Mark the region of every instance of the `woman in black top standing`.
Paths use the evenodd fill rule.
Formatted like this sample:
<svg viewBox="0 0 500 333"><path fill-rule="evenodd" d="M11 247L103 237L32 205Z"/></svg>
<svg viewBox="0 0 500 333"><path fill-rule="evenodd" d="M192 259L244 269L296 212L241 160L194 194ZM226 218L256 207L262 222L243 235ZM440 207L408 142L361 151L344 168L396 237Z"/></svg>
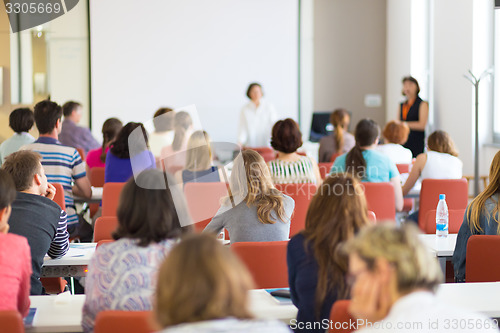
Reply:
<svg viewBox="0 0 500 333"><path fill-rule="evenodd" d="M414 158L419 154L423 153L425 144L425 129L428 119L428 109L429 111L428 103L424 101L419 97L420 88L416 79L410 76L408 76L403 78L402 82L403 84L402 94L406 96L407 100L400 105L400 120L406 122L406 123L410 129L410 133L407 141L403 146L411 150Z"/></svg>

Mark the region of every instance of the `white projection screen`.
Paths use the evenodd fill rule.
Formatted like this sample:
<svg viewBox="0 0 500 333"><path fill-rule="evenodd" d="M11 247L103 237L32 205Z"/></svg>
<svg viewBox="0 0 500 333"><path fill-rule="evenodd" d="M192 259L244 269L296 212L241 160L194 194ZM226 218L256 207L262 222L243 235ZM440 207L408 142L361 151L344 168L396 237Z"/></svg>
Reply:
<svg viewBox="0 0 500 333"><path fill-rule="evenodd" d="M184 106L195 105L203 128L209 133L214 141L236 142L238 122L240 109L248 100L245 94L248 84L255 81L263 85L264 97L275 106L281 118L289 117L298 119L298 0L154 0L134 1L112 0L90 0L91 66L92 115L91 120L94 135L99 137L103 121L110 117L117 117L125 123L131 121L150 122L156 109L161 106L169 106L178 109Z"/></svg>

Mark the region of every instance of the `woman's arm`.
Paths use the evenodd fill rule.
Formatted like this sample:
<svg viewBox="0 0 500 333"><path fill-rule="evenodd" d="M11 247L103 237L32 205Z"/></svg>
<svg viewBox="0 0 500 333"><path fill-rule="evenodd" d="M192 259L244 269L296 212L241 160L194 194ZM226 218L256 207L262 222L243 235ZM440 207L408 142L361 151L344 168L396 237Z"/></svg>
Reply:
<svg viewBox="0 0 500 333"><path fill-rule="evenodd" d="M420 104L419 111L419 120L417 121L407 121L406 123L411 130L415 130L424 131L426 127L428 119L428 114L429 110L428 103L424 101L423 100Z"/></svg>
<svg viewBox="0 0 500 333"><path fill-rule="evenodd" d="M402 190L400 183L400 179L399 175L390 179L390 181L394 188L395 198L395 203L396 211L402 211L404 204L404 200Z"/></svg>
<svg viewBox="0 0 500 333"><path fill-rule="evenodd" d="M453 254L452 263L453 263L455 280L457 282L465 282L466 277L465 274L466 257L467 245L468 240L472 234L469 224L469 220L467 214L467 209L464 215L463 222L459 230L457 237L456 246Z"/></svg>
<svg viewBox="0 0 500 333"><path fill-rule="evenodd" d="M322 180L318 165L317 164L315 161L311 160L313 166L313 170L315 175L316 181L317 186L319 187L322 183L323 180Z"/></svg>
<svg viewBox="0 0 500 333"><path fill-rule="evenodd" d="M418 155L415 162L405 183L402 188L402 190L403 196L407 195L409 192L413 187L420 176L424 166L425 166L427 158L427 153L423 153Z"/></svg>
<svg viewBox="0 0 500 333"><path fill-rule="evenodd" d="M216 234L216 235L220 233L223 229L224 225L224 219L220 217L222 216L220 215L216 215L207 225L204 229L203 232L211 232ZM193 222L197 222L199 221L195 221Z"/></svg>

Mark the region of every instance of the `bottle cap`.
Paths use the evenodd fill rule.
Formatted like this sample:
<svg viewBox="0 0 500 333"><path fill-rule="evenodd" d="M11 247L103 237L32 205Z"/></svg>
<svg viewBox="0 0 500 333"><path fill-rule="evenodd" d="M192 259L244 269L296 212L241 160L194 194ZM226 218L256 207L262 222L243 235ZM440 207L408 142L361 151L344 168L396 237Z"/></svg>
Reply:
<svg viewBox="0 0 500 333"><path fill-rule="evenodd" d="M444 194L440 194L439 196L439 200L445 200L446 199L446 195Z"/></svg>

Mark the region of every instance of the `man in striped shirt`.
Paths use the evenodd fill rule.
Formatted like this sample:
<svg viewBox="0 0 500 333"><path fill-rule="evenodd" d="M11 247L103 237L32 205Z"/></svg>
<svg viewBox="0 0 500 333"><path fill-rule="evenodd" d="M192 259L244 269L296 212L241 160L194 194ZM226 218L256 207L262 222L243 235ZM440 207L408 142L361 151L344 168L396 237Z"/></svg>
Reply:
<svg viewBox="0 0 500 333"><path fill-rule="evenodd" d="M10 227L9 232L26 237L30 246L32 262L31 295L39 295L44 293L40 279L44 256L48 254L51 258L59 258L66 254L69 248L69 235L67 229L67 214L53 201L56 191L54 186L48 183L41 162L41 156L37 153L30 151L18 151L8 156L2 166L5 171L11 175L16 187L17 193L16 198L12 205L12 210L9 222Z"/></svg>
<svg viewBox="0 0 500 333"><path fill-rule="evenodd" d="M62 108L56 103L48 100L44 100L35 105L34 112L35 121L40 134L38 139L34 143L26 145L22 149L32 150L39 153L42 157L42 164L49 183L58 183L63 186L65 194L65 199L66 211L68 215L68 230L72 236L76 234L78 223L78 217L76 213L74 202L73 195L88 198L92 195L90 183L86 175L86 169L85 164L80 157L78 151L74 148L62 145L57 139L62 127Z"/></svg>

